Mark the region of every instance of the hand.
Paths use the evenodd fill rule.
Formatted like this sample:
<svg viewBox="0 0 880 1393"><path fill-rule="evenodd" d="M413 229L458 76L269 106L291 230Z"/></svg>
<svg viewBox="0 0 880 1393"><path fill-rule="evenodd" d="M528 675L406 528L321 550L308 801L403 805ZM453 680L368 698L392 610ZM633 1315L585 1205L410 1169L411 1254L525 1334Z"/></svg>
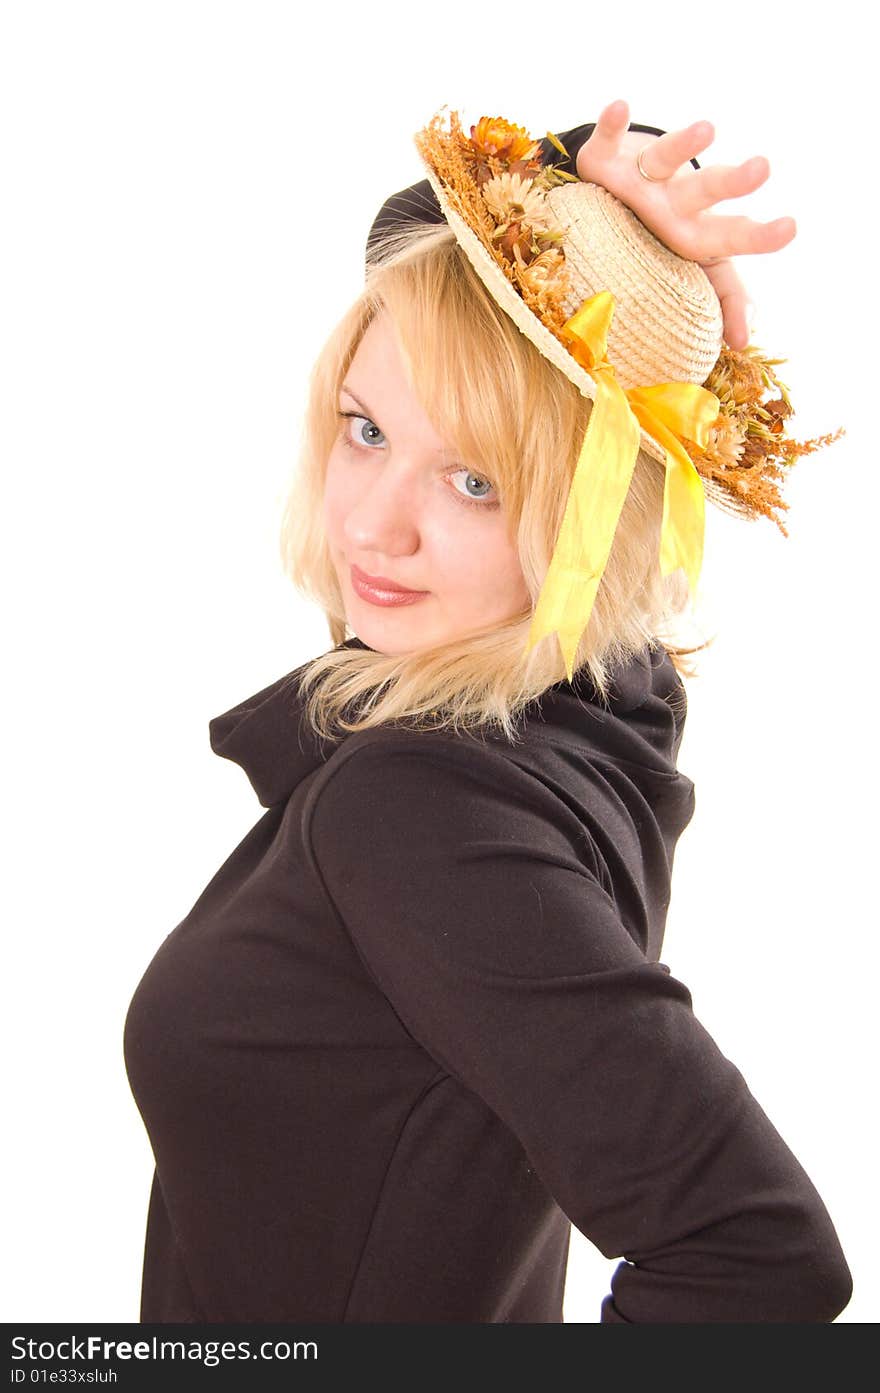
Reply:
<svg viewBox="0 0 880 1393"><path fill-rule="evenodd" d="M675 253L702 265L721 302L725 340L730 348L741 349L748 345L747 292L730 258L736 255L765 253L781 249L796 236L795 220L787 216L764 224L741 215L711 215L705 211L718 203L750 193L762 185L771 173L767 159L758 155L737 166L716 165L696 170L688 162L712 144L715 132L710 122L700 121L684 129L657 137L643 132L628 132L629 108L625 101L614 101L601 112L593 133L577 153L576 170L581 179L601 185L630 207L649 230ZM638 172L637 155L647 147L642 159L645 170L661 182L648 181Z"/></svg>

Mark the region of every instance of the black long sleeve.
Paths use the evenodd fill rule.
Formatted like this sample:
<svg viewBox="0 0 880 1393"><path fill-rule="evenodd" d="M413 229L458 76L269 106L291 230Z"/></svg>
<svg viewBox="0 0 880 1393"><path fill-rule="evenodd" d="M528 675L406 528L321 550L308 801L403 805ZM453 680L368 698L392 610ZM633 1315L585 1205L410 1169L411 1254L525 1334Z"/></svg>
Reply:
<svg viewBox="0 0 880 1393"><path fill-rule="evenodd" d="M809 1178L748 1088L744 1078L693 1013L691 992L661 964L647 959L602 877L600 856L567 805L516 763L494 753L402 739L368 744L341 763L313 808L312 847L327 893L368 971L410 1033L442 1068L482 1099L519 1139L532 1164L564 1213L607 1257L622 1256L600 1316L607 1322L829 1322L847 1305L851 1277L827 1211ZM593 815L599 827L611 825L614 799L597 784Z"/></svg>

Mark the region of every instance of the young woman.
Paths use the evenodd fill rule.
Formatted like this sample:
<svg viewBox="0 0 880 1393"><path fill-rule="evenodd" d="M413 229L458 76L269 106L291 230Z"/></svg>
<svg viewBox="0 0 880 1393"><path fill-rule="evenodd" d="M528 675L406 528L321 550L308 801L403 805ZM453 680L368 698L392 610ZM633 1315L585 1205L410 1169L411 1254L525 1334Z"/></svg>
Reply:
<svg viewBox="0 0 880 1393"><path fill-rule="evenodd" d="M548 328L563 250L570 270L594 236L552 225L570 191L561 177L544 200L537 151L520 129L488 118L466 138L443 137L454 175L460 157L474 198L496 178L471 223L439 161L425 163L450 225L421 185L389 202L373 231L368 286L326 342L313 371L302 468L284 518L283 548L292 580L325 609L334 647L210 722L212 749L242 766L266 811L156 953L134 995L125 1025L125 1063L157 1159L147 1225L141 1320L203 1322L560 1322L571 1223L619 1263L599 1316L603 1322L831 1322L850 1299L851 1276L829 1215L808 1176L693 1010L688 988L660 961L675 847L694 810L694 784L675 767L685 718L684 653L658 637L688 601L685 571L661 568L668 486L677 447L658 445L657 399L621 385L627 323L636 347L651 341L654 272L646 273L627 320L622 278L589 299L607 318L609 290L622 328L571 366L528 314ZM712 204L757 186L767 171L676 171L709 142L698 128L632 144L618 105L603 112L585 150L566 147L594 193L600 177L675 249L712 262L712 275L668 261L701 298L699 355L718 356L723 311L730 338L744 333L742 288L727 256L783 244L795 229L705 217ZM596 591L551 585L580 471L599 421L608 461L625 433L631 474ZM673 394L714 424L686 438L721 500L725 477L711 463L740 419L707 387L699 364ZM600 213L619 222L608 248L636 246L663 267L670 256L614 198ZM768 471L751 435L729 467L769 514ZM468 238L473 231L504 247L497 281ZM602 531L599 505L581 512L576 556ZM548 594L551 634L523 649ZM401 228L400 208L416 199L418 227ZM675 520L695 501L671 492Z"/></svg>

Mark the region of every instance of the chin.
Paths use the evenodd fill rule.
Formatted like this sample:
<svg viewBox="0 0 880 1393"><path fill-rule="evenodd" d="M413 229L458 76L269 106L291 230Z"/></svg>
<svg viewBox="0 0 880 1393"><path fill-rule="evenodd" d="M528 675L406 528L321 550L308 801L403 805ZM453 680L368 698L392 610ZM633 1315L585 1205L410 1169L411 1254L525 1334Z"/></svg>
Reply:
<svg viewBox="0 0 880 1393"><path fill-rule="evenodd" d="M389 625L383 623L381 617L374 622L359 616L356 622L347 619L349 628L367 647L384 656L402 656L434 646L430 640L425 641L424 634L420 633L420 641L411 640L398 636L392 638Z"/></svg>

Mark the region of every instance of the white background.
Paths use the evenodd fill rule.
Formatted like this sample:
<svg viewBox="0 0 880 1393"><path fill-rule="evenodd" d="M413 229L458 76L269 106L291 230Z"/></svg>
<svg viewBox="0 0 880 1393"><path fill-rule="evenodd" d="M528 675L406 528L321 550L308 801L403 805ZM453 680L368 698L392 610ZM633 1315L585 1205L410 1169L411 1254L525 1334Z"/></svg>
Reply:
<svg viewBox="0 0 880 1393"><path fill-rule="evenodd" d="M624 5L317 5L247 2L29 3L5 3L0 34L0 226L3 531L6 1113L3 1320L136 1321L152 1155L123 1070L122 1027L130 997L153 952L262 812L242 771L210 753L207 721L330 645L323 617L283 579L278 551L279 512L296 453L307 372L325 335L361 286L366 232L384 197L421 177L411 136L441 105L508 117L540 135L591 120L614 97L629 100L632 119L672 129L706 117L718 133L702 164L768 156L772 177L743 209L762 219L793 214L799 235L784 252L739 263L758 306L753 341L786 361L799 439L847 426L843 441L800 462L788 478L788 541L768 522L750 525L708 509L703 620L719 637L689 689L690 715L679 765L697 783L697 811L679 846L663 960L691 987L696 1013L737 1066L826 1201L854 1275L855 1294L841 1322L878 1319L876 1177L876 639L875 225L861 194L876 185L877 151L866 95L872 46L855 4L837 4L815 21L794 6ZM574 1232L565 1319L594 1323L614 1265Z"/></svg>

